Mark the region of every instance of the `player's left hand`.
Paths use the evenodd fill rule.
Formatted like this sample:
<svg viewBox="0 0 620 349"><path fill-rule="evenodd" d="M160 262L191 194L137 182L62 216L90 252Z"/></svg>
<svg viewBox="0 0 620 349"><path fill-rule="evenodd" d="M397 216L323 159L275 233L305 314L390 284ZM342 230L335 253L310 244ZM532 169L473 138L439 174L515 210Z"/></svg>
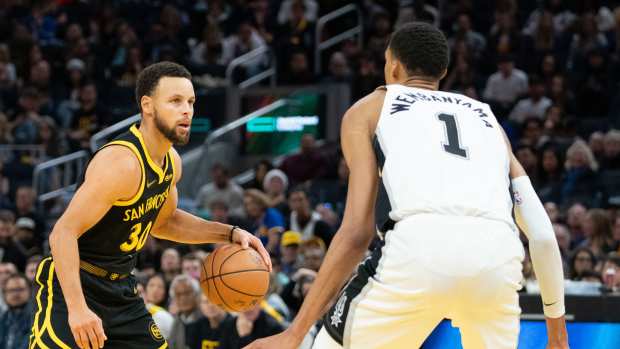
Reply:
<svg viewBox="0 0 620 349"><path fill-rule="evenodd" d="M272 267L270 255L264 247L260 239L248 232L240 228L235 228L232 233L232 239L234 243L239 243L244 250L250 247L254 248L262 257L270 273L272 271Z"/></svg>
<svg viewBox="0 0 620 349"><path fill-rule="evenodd" d="M286 330L279 334L257 340L244 347L243 349L271 349L275 348L282 349L294 349L298 348L304 338L295 337L290 330Z"/></svg>

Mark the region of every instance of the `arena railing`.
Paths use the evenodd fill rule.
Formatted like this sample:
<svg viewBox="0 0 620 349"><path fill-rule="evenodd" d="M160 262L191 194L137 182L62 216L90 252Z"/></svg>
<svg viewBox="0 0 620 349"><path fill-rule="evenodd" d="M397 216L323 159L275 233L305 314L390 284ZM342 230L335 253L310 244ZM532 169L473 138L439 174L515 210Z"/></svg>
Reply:
<svg viewBox="0 0 620 349"><path fill-rule="evenodd" d="M269 78L271 86L274 86L276 82L277 73L275 65L275 57L272 53L271 49L267 46L261 46L238 57L232 60L228 65L225 72L226 79L228 82L229 86L234 85L233 74L236 68L246 63L259 59L264 56L269 59L269 66L267 69L245 79L236 85L241 89L245 89L256 84L265 79Z"/></svg>
<svg viewBox="0 0 620 349"><path fill-rule="evenodd" d="M89 151L81 150L60 157L43 162L35 166L33 174L33 187L37 193L38 203L41 205L50 200L58 198L64 195L68 192L75 190L78 182L79 178L83 173L90 156Z"/></svg>
<svg viewBox="0 0 620 349"><path fill-rule="evenodd" d="M321 56L322 52L341 42L357 35L359 47L362 47L363 41L363 23L361 11L357 5L352 4L348 4L321 17L317 21L315 32L315 50L314 54L315 74L320 74L322 63ZM321 38L323 30L327 23L347 15L354 12L357 14L357 20L358 24L354 27L332 37L324 41Z"/></svg>
<svg viewBox="0 0 620 349"><path fill-rule="evenodd" d="M141 116L140 114L136 114L127 118L96 133L91 137L90 144L90 148L93 153L103 145L108 142L111 137L121 131L125 131L130 126L140 120Z"/></svg>

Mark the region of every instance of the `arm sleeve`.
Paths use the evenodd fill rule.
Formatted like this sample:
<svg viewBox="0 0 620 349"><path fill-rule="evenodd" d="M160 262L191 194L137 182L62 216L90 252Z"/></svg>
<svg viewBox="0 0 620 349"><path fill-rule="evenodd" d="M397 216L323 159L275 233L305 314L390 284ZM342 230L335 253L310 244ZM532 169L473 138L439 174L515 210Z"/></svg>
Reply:
<svg viewBox="0 0 620 349"><path fill-rule="evenodd" d="M515 201L515 218L518 225L528 238L530 254L535 272L539 281L545 317L557 318L565 314L564 293L564 286L562 261L557 241L551 223L541 202L534 190L528 176L521 176L512 180L512 185Z"/></svg>

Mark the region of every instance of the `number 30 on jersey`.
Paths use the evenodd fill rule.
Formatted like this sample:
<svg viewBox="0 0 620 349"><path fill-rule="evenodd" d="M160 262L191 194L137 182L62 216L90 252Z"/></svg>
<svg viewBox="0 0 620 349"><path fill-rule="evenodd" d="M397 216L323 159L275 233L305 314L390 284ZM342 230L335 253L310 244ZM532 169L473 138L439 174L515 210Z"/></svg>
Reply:
<svg viewBox="0 0 620 349"><path fill-rule="evenodd" d="M142 229L142 223L138 223L132 226L129 237L129 240L120 245L120 250L124 252L139 251L145 244L152 226L152 222L148 222L148 223L144 229Z"/></svg>

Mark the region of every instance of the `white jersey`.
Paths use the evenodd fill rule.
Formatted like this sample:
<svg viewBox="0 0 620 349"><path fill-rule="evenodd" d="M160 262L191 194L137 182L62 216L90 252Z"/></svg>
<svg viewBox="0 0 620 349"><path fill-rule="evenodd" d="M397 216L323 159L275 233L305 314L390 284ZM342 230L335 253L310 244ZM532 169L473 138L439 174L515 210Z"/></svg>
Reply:
<svg viewBox="0 0 620 349"><path fill-rule="evenodd" d="M381 170L381 178L391 205L390 218L396 222L409 216L424 213L457 216L473 216L506 222L514 230L512 215L513 205L509 189L509 159L506 145L498 123L488 105L459 94L408 87L400 85L388 85L381 113L375 133L376 137L375 146Z"/></svg>

